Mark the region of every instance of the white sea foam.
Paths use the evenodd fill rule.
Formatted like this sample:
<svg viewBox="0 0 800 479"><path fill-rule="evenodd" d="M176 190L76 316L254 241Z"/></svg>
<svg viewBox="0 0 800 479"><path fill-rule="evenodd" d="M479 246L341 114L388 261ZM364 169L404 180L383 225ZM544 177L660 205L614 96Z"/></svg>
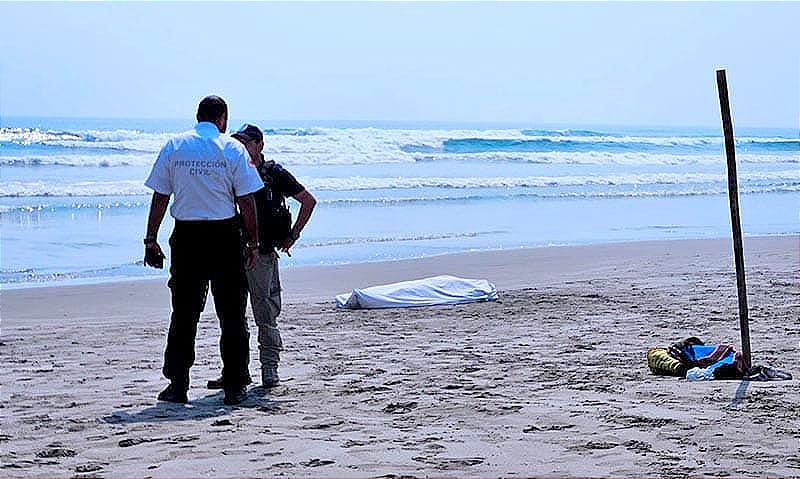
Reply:
<svg viewBox="0 0 800 479"><path fill-rule="evenodd" d="M673 136L609 135L599 133L595 135L562 135L554 131L550 134L530 135L518 129L433 129L333 128L313 128L313 134L299 135L265 135L266 145L326 145L335 144L353 147L357 149L369 144L398 145L417 145L440 149L446 140L497 140L530 141L544 140L554 143L634 143L667 146L682 145L686 146L723 145L723 136ZM147 151L157 152L166 140L175 135L175 132L147 132L126 129L104 130L95 129L71 131L41 130L37 128L5 128L0 128L0 141L19 144L50 143L91 147L106 144L121 146L136 145ZM781 137L747 137L736 137L738 143L799 143L800 139Z"/></svg>
<svg viewBox="0 0 800 479"><path fill-rule="evenodd" d="M152 194L151 190L144 186L141 180L103 181L90 181L70 183L43 180L30 182L15 181L0 183L0 197L46 197L101 196L127 196Z"/></svg>
<svg viewBox="0 0 800 479"><path fill-rule="evenodd" d="M663 165L719 165L725 163L724 153L696 155L635 152L594 152L496 152L474 153L435 153L431 154L417 153L413 155L415 162L454 161L463 162L522 163L562 165L628 165L632 166ZM741 163L800 163L800 156L792 157L785 155L739 154L736 160Z"/></svg>
<svg viewBox="0 0 800 479"><path fill-rule="evenodd" d="M332 207L369 206L399 206L424 203L439 204L446 202L460 202L490 200L541 199L588 199L625 198L660 198L675 197L708 196L727 194L727 189L724 185L714 186L706 186L701 189L678 189L664 185L648 189L638 188L632 184L627 187L610 191L546 191L515 193L511 192L496 192L491 194L459 195L441 195L406 197L342 198L320 200L321 203ZM800 183L752 187L744 187L738 190L742 194L791 193L800 192Z"/></svg>
<svg viewBox="0 0 800 479"><path fill-rule="evenodd" d="M403 190L421 188L462 189L567 187L630 185L635 186L660 185L700 185L726 182L725 174L703 173L644 173L595 176L585 175L505 177L365 177L360 176L315 178L311 177L299 177L300 182L313 191ZM121 196L148 195L152 192L139 180L65 182L42 180L38 181L13 181L0 183L0 197L28 197ZM741 183L758 182L765 188L774 185L798 184L800 180L800 169L768 172L751 172L738 175Z"/></svg>
<svg viewBox="0 0 800 479"><path fill-rule="evenodd" d="M175 133L150 133L133 130L82 130L74 132L66 131L42 130L34 128L0 128L0 142L12 143L22 145L32 145L37 144L69 148L108 149L128 150L146 152L157 153L163 145Z"/></svg>
<svg viewBox="0 0 800 479"><path fill-rule="evenodd" d="M470 238L497 233L499 231L490 231L486 232L450 233L437 234L419 235L384 236L372 237L356 237L334 240L310 242L303 242L296 246L299 248L309 248L325 246L334 246L364 243L378 243L403 242L463 238Z"/></svg>
<svg viewBox="0 0 800 479"><path fill-rule="evenodd" d="M658 184L673 185L718 183L727 181L725 174L703 173L648 173L595 176L586 175L508 177L401 177L387 178L365 177L330 178L308 178L301 180L310 190L329 191L340 191L394 189L432 188L464 189L469 188L509 188L607 185L654 185ZM756 172L739 174L740 181L780 183L800 181L800 170L786 170L777 172Z"/></svg>
<svg viewBox="0 0 800 479"><path fill-rule="evenodd" d="M120 153L88 154L85 153L67 154L62 153L49 155L35 153L19 156L0 156L0 166L44 166L48 165L59 166L94 167L139 166L150 166L155 162L156 154L133 152Z"/></svg>
<svg viewBox="0 0 800 479"><path fill-rule="evenodd" d="M657 164L706 163L717 162L723 153L721 137L679 137L551 135L533 136L523 134L521 130L393 130L373 128L347 129L319 128L313 135L266 135L265 155L287 165L357 165L447 160L460 161L514 161L536 163L575 164ZM71 132L18 128L0 128L0 142L17 145L40 145L62 148L58 150L5 153L0 147L0 165L59 165L84 166L151 165L158 151L174 133L150 133L133 130L86 130ZM482 141L505 140L516 142L545 141L544 145L552 145L554 151L479 151L492 146L465 147L478 152L445 152L445 144L450 140ZM739 156L742 162L771 162L800 161L800 156L746 153ZM738 139L740 143L795 145L796 139L747 137ZM559 146L569 142L589 147L594 143L599 145L596 151L558 151ZM602 144L632 144L632 151L603 151ZM649 145L655 147L687 147L671 151L636 151L636 145ZM708 152L691 150L694 146L705 148ZM720 151L716 155L709 152Z"/></svg>
<svg viewBox="0 0 800 479"><path fill-rule="evenodd" d="M438 153L432 154L385 151L334 152L296 152L266 153L267 157L287 166L372 165L425 162L436 162L519 163L562 165L690 165L694 164L707 165L724 164L724 155L689 155L634 152L626 153L591 152L499 152L477 153ZM51 155L33 154L14 156L0 156L0 166L43 166L48 165L90 167L104 167L127 166L151 167L155 160L156 154L133 152L121 153L85 154L55 154ZM741 163L800 163L800 156L752 154L738 154L737 161Z"/></svg>

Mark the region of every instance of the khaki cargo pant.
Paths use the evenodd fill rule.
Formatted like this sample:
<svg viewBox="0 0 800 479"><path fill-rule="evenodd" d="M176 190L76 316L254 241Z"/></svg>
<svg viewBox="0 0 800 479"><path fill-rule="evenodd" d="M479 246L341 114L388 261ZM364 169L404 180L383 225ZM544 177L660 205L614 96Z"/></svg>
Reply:
<svg viewBox="0 0 800 479"><path fill-rule="evenodd" d="M277 368L280 357L280 352L283 348L280 334L277 324L277 318L281 310L281 290L278 265L278 254L274 251L265 254L258 253L256 264L252 270L246 271L250 301L254 317L258 330L259 355L262 368Z"/></svg>

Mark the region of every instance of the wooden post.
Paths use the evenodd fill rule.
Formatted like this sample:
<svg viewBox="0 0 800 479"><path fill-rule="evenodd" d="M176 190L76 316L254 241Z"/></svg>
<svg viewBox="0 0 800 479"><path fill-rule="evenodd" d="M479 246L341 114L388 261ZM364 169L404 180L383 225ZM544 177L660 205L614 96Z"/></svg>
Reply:
<svg viewBox="0 0 800 479"><path fill-rule="evenodd" d="M737 172L735 154L734 136L730 110L726 73L724 69L716 70L718 90L727 159L728 186L730 209L737 282L742 351L747 369L751 367L751 355L749 325L742 236L739 210Z"/></svg>

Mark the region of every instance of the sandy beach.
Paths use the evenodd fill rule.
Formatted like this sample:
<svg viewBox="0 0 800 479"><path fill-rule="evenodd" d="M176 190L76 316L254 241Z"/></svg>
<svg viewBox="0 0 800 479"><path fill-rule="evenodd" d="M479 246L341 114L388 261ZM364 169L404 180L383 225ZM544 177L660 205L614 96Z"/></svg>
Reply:
<svg viewBox="0 0 800 479"><path fill-rule="evenodd" d="M236 407L223 406L222 393L205 389L205 382L219 374L218 325L210 303L200 320L189 405L158 403L154 397L167 384L160 372L170 309L166 280L2 291L0 362L2 369L0 451L3 477L582 477L800 477L800 236L744 238L753 362L792 371L795 380L764 383L732 381L695 382L651 375L645 360L646 350L694 335L710 343L740 344L735 273L730 239L661 241L459 254L396 262L290 269L283 273L285 309L279 320L286 348L281 367L282 385L268 392L253 386L246 402ZM500 290L499 302L397 310L344 311L334 308L333 296L356 288L440 274L489 279ZM251 373L258 375L255 334L251 334Z"/></svg>

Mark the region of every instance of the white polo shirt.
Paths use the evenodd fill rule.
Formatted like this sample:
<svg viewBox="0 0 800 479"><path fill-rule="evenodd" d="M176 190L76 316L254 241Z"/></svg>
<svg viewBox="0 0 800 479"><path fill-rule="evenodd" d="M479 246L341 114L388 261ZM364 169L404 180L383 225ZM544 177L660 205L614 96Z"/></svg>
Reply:
<svg viewBox="0 0 800 479"><path fill-rule="evenodd" d="M263 183L255 167L251 165L248 152L240 142L220 133L216 125L209 122L199 122L194 129L170 139L161 150L145 185L159 194L175 196L169 213L177 220L220 220L235 216L235 197L250 194L263 187Z"/></svg>

